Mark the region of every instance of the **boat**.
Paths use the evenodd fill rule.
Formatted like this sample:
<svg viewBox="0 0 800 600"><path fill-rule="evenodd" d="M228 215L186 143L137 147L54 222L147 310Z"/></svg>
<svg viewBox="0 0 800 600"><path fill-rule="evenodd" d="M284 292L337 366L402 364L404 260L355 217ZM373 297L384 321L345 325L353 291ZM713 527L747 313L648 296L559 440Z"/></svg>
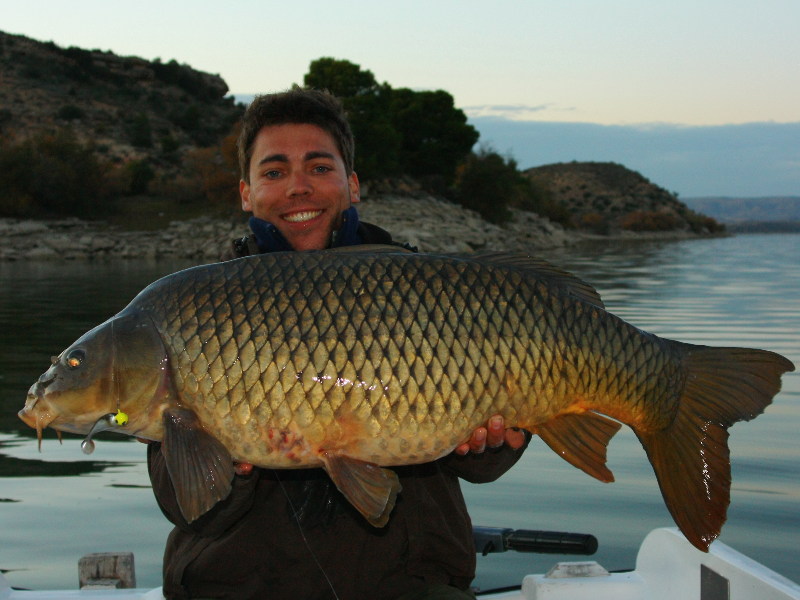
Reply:
<svg viewBox="0 0 800 600"><path fill-rule="evenodd" d="M660 528L652 531L645 537L638 551L635 568L629 571L609 572L595 561L558 562L545 574L526 575L520 584L500 590L488 590L477 595L480 600L759 600L800 600L800 585L747 557L719 541L713 542L708 553L701 552L688 543L677 528ZM597 546L595 538L587 535L476 527L475 536L478 551L484 553L512 550L556 553L592 554ZM12 589L6 579L0 573L0 600L163 600L161 588L55 590L37 591Z"/></svg>

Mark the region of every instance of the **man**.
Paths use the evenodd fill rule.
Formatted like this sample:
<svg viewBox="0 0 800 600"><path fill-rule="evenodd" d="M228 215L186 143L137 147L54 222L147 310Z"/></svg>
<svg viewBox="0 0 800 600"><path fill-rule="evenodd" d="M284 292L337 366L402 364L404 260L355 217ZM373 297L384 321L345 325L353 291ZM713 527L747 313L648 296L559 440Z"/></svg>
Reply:
<svg viewBox="0 0 800 600"><path fill-rule="evenodd" d="M451 455L431 463L396 468L403 489L386 527L374 528L341 495L323 471L315 469L293 471L260 469L248 464L237 464L231 495L191 525L182 518L158 443L149 444L148 459L154 491L164 513L176 526L168 539L164 562L164 591L166 598L285 598L358 600L363 599L472 598L467 588L474 576L475 558L470 521L457 478L480 483L496 479L517 461L529 437L522 432L504 429L501 417L494 417ZM238 257L259 252L309 250L368 243L394 244L387 231L360 221L353 205L359 201L359 182L353 167L354 143L340 103L327 93L296 88L284 93L258 97L246 111L239 141L242 209L253 213L250 223L253 234L233 244Z"/></svg>

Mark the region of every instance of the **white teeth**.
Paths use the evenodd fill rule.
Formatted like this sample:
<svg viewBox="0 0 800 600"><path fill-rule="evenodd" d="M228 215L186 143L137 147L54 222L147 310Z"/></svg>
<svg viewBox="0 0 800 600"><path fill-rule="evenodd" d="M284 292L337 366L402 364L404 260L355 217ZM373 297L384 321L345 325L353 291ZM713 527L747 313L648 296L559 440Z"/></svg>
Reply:
<svg viewBox="0 0 800 600"><path fill-rule="evenodd" d="M284 216L284 220L295 223L308 221L318 216L322 213L322 210L317 210L315 211L306 211L294 213Z"/></svg>

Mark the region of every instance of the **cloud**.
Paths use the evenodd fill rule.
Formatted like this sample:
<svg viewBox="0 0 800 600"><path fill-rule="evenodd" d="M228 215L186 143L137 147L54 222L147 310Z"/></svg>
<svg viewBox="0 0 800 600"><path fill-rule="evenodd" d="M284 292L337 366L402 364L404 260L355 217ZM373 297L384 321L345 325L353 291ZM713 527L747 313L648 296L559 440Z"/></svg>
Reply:
<svg viewBox="0 0 800 600"><path fill-rule="evenodd" d="M569 112L575 110L573 107L559 107L555 102L536 105L513 104L505 105L474 105L461 108L471 118L487 118L492 117L505 119L515 121L520 121L529 120L537 117L543 112Z"/></svg>
<svg viewBox="0 0 800 600"><path fill-rule="evenodd" d="M619 163L640 173L655 183L682 196L726 195L731 196L800 195L800 170L796 167L800 159L800 123L749 123L737 125L705 126L691 126L664 124L604 125L587 123L520 121L494 116L476 116L469 119L481 134L480 143L488 144L500 153L509 154L524 168L557 162L582 161L609 161Z"/></svg>

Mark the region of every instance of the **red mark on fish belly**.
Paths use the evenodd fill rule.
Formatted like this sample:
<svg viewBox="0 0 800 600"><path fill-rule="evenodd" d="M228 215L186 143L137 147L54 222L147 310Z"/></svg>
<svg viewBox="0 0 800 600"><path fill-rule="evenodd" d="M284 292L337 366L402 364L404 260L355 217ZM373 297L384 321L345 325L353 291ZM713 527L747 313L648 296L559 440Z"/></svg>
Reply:
<svg viewBox="0 0 800 600"><path fill-rule="evenodd" d="M285 429L269 428L267 432L268 444L271 450L279 452L283 454L289 459L299 463L300 459L296 451L302 444L303 440L302 436L298 436L295 432Z"/></svg>

